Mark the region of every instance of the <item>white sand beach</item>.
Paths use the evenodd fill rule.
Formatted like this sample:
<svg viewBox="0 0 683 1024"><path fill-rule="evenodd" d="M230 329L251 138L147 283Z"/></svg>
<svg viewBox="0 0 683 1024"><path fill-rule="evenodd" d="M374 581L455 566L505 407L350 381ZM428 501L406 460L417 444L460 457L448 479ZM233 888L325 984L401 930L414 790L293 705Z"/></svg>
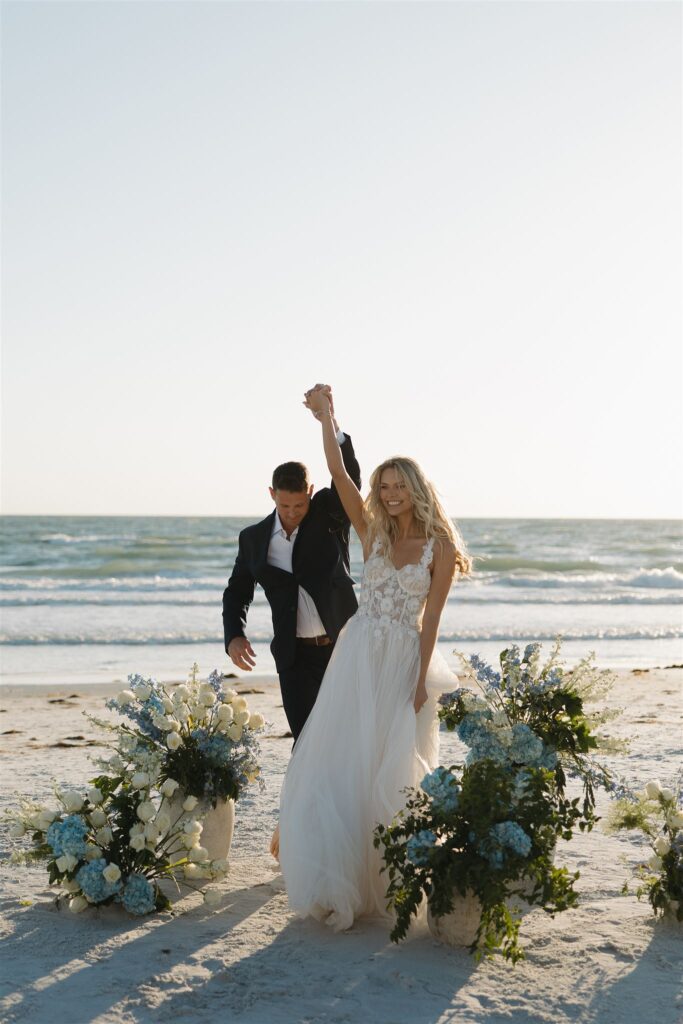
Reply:
<svg viewBox="0 0 683 1024"><path fill-rule="evenodd" d="M598 829L561 847L557 861L581 872L579 907L553 919L536 909L525 917L521 932L527 960L513 968L499 958L477 965L467 952L438 945L421 922L402 945L391 944L386 928L370 920L359 921L350 932L338 936L316 922L298 920L289 912L281 875L266 850L276 816L280 786L291 748L275 679L241 677L236 684L270 723L262 744L262 766L267 788L239 802L229 876L221 883L222 901L209 909L196 894L179 903L175 912L135 920L116 907L76 915L56 909L42 867L26 869L1 862L2 906L2 1021L36 1024L150 1024L171 1019L178 1024L236 1021L254 1024L370 1022L381 1024L481 1024L591 1022L602 1024L648 1021L676 1024L682 1020L683 932L679 924L654 920L648 904L619 891L645 847L631 836L608 837ZM82 715L83 710L101 715L106 686L3 688L0 692L0 748L3 756L2 807L12 804L14 792L48 798L53 780L78 785L94 774L88 758L97 752L103 736ZM609 727L613 735L631 737L631 753L612 762L631 781L672 780L680 763L682 669L621 671L609 702L624 707L624 714ZM442 764L456 761L464 752L453 735L442 733ZM1 856L8 857L9 841L3 835ZM603 813L608 801L602 796L598 806Z"/></svg>

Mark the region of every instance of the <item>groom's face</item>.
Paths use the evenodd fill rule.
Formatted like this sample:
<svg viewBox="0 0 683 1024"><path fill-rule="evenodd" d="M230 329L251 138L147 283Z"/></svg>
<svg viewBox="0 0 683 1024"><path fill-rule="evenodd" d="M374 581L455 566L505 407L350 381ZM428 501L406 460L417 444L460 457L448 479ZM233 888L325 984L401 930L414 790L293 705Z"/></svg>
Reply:
<svg viewBox="0 0 683 1024"><path fill-rule="evenodd" d="M274 490L270 487L270 494L273 499L283 527L289 532L295 529L301 522L308 512L313 491L313 484L309 489L299 492L292 492L280 489Z"/></svg>

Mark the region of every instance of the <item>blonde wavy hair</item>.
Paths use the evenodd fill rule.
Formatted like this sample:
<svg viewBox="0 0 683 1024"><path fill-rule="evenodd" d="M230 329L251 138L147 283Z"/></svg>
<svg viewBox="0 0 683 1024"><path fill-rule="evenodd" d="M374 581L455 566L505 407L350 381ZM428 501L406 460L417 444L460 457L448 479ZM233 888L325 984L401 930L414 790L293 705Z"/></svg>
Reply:
<svg viewBox="0 0 683 1024"><path fill-rule="evenodd" d="M470 575L472 562L459 530L444 510L433 484L427 479L419 465L412 459L402 456L396 456L386 460L375 469L370 480L370 491L364 503L364 516L368 526L368 544L370 549L377 539L382 551L389 556L398 535L398 525L395 519L388 514L381 500L380 489L382 474L387 469L394 469L406 485L412 504L413 515L427 540L434 539L449 540L455 548L456 568L461 575Z"/></svg>

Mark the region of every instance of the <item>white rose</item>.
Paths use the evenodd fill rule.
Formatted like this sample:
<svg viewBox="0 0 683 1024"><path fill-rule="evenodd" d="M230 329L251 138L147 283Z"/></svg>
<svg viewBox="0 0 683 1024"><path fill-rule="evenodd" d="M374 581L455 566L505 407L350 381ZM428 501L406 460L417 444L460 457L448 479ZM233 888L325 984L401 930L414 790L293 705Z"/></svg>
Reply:
<svg viewBox="0 0 683 1024"><path fill-rule="evenodd" d="M55 862L58 869L61 873L66 873L72 870L78 862L78 859L74 856L70 854L59 856Z"/></svg>
<svg viewBox="0 0 683 1024"><path fill-rule="evenodd" d="M222 899L222 895L218 890L214 889L207 889L204 894L204 901L207 905L212 906L218 904Z"/></svg>
<svg viewBox="0 0 683 1024"><path fill-rule="evenodd" d="M151 821L145 826L144 833L145 838L149 843L153 843L156 845L159 835L159 831L155 822Z"/></svg>
<svg viewBox="0 0 683 1024"><path fill-rule="evenodd" d="M234 717L234 721L237 726L242 727L248 723L250 719L250 713L246 710L236 712Z"/></svg>
<svg viewBox="0 0 683 1024"><path fill-rule="evenodd" d="M134 693L131 690L125 689L117 695L116 700L120 706L124 707L131 703L135 701L136 697Z"/></svg>
<svg viewBox="0 0 683 1024"><path fill-rule="evenodd" d="M107 821L107 816L102 808L97 808L90 813L89 817L92 824L98 828L104 825Z"/></svg>
<svg viewBox="0 0 683 1024"><path fill-rule="evenodd" d="M217 699L215 693L211 690L203 692L200 696L200 703L208 708L212 707L216 702Z"/></svg>
<svg viewBox="0 0 683 1024"><path fill-rule="evenodd" d="M182 701L186 701L190 696L190 691L186 685L182 684L175 689L174 694L175 697Z"/></svg>
<svg viewBox="0 0 683 1024"><path fill-rule="evenodd" d="M203 830L203 824L199 821L195 819L191 819L185 823L184 828L184 832L187 834L195 834L200 835Z"/></svg>
<svg viewBox="0 0 683 1024"><path fill-rule="evenodd" d="M162 697L162 704L165 712L168 714L173 712L175 707L174 702L167 696Z"/></svg>
<svg viewBox="0 0 683 1024"><path fill-rule="evenodd" d="M166 741L167 746L169 750L174 751L178 749L182 744L182 740L178 732L172 731L168 735Z"/></svg>
<svg viewBox="0 0 683 1024"><path fill-rule="evenodd" d="M107 846L112 842L113 836L112 830L108 825L96 831L95 837L97 842L100 846Z"/></svg>
<svg viewBox="0 0 683 1024"><path fill-rule="evenodd" d="M228 873L229 869L229 861L226 859L216 859L211 862L211 868L213 872L217 875L223 875Z"/></svg>
<svg viewBox="0 0 683 1024"><path fill-rule="evenodd" d="M130 828L129 833L130 836L140 835L144 833L145 824L139 822Z"/></svg>
<svg viewBox="0 0 683 1024"><path fill-rule="evenodd" d="M25 835L26 831L25 826L18 822L11 825L9 830L9 834L11 838L19 838Z"/></svg>
<svg viewBox="0 0 683 1024"><path fill-rule="evenodd" d="M219 708L217 713L217 717L220 722L228 722L232 721L234 716L232 707L226 704L222 704Z"/></svg>
<svg viewBox="0 0 683 1024"><path fill-rule="evenodd" d="M665 856L670 851L671 847L669 840L665 837L661 836L653 843L655 852L661 857Z"/></svg>
<svg viewBox="0 0 683 1024"><path fill-rule="evenodd" d="M60 887L67 893L71 893L80 891L80 885L74 880L68 880L64 879L59 883Z"/></svg>
<svg viewBox="0 0 683 1024"><path fill-rule="evenodd" d="M153 817L156 812L156 809L154 805L151 801L144 801L137 807L137 815L142 821L146 823Z"/></svg>
<svg viewBox="0 0 683 1024"><path fill-rule="evenodd" d="M223 701L226 702L231 702L238 696L236 691L233 689L227 689L224 694Z"/></svg>
<svg viewBox="0 0 683 1024"><path fill-rule="evenodd" d="M177 718L180 723L185 723L189 720L190 714L189 708L185 704L181 704L176 710L175 714Z"/></svg>
<svg viewBox="0 0 683 1024"><path fill-rule="evenodd" d="M168 832L171 826L171 821L170 816L166 813L159 813L154 821L159 833L164 834Z"/></svg>
<svg viewBox="0 0 683 1024"><path fill-rule="evenodd" d="M85 910L89 906L87 899L83 896L76 896L70 901L69 906L70 911L74 913L79 913Z"/></svg>
<svg viewBox="0 0 683 1024"><path fill-rule="evenodd" d="M240 740L242 735L242 728L234 722L226 729L226 733L230 739L236 742Z"/></svg>
<svg viewBox="0 0 683 1024"><path fill-rule="evenodd" d="M236 712L239 711L243 711L247 709L247 702L244 697L238 696L232 701L233 710Z"/></svg>
<svg viewBox="0 0 683 1024"><path fill-rule="evenodd" d="M265 724L265 720L263 716L259 713L253 713L249 718L248 723L250 728L256 730L263 728Z"/></svg>
<svg viewBox="0 0 683 1024"><path fill-rule="evenodd" d="M647 865L649 867L654 871L660 870L662 866L662 862L661 857L657 856L653 856L648 860Z"/></svg>
<svg viewBox="0 0 683 1024"><path fill-rule="evenodd" d="M94 787L89 789L87 794L89 802L94 805L98 805L102 803L103 799L103 794L98 788Z"/></svg>
<svg viewBox="0 0 683 1024"><path fill-rule="evenodd" d="M666 802L670 802L674 799L674 795L673 791L669 788L662 788L660 795L662 800Z"/></svg>
<svg viewBox="0 0 683 1024"><path fill-rule="evenodd" d="M30 815L28 819L29 825L34 829L42 830L42 823L43 821L42 812L37 812Z"/></svg>
<svg viewBox="0 0 683 1024"><path fill-rule="evenodd" d="M683 811L673 811L668 817L669 824L675 828L683 828Z"/></svg>
<svg viewBox="0 0 683 1024"><path fill-rule="evenodd" d="M159 788L162 795L169 798L172 797L179 785L177 781L168 777Z"/></svg>
<svg viewBox="0 0 683 1024"><path fill-rule="evenodd" d="M134 773L131 779L131 784L134 789L139 790L146 788L150 783L150 778L147 772L141 771Z"/></svg>
<svg viewBox="0 0 683 1024"><path fill-rule="evenodd" d="M200 844L200 838L198 833L186 833L181 836L181 843L185 849L190 850Z"/></svg>
<svg viewBox="0 0 683 1024"><path fill-rule="evenodd" d="M97 846L93 845L88 845L87 851L85 856L87 861L93 861L102 858L103 854L101 849Z"/></svg>
<svg viewBox="0 0 683 1024"><path fill-rule="evenodd" d="M136 834L131 838L129 843L130 847L137 851L140 851L145 848L146 842L144 834Z"/></svg>
<svg viewBox="0 0 683 1024"><path fill-rule="evenodd" d="M184 866L183 870L184 872L184 876L189 879L197 879L202 877L202 872L198 865L194 863L189 863Z"/></svg>
<svg viewBox="0 0 683 1024"><path fill-rule="evenodd" d="M645 792L648 798L653 799L658 798L662 791L661 783L657 780L646 783Z"/></svg>
<svg viewBox="0 0 683 1024"><path fill-rule="evenodd" d="M190 861L195 862L204 862L209 859L208 850L201 846L196 846L191 849L189 856Z"/></svg>
<svg viewBox="0 0 683 1024"><path fill-rule="evenodd" d="M79 812L83 806L84 800L82 795L76 791L68 791L60 796L65 809L71 813Z"/></svg>
<svg viewBox="0 0 683 1024"><path fill-rule="evenodd" d="M150 697L152 692L152 688L148 684L144 683L137 686L135 693L140 700L145 701Z"/></svg>
<svg viewBox="0 0 683 1024"><path fill-rule="evenodd" d="M188 795L182 804L183 810L190 812L194 810L198 803L199 802L197 797L192 795Z"/></svg>
<svg viewBox="0 0 683 1024"><path fill-rule="evenodd" d="M118 881L121 877L121 872L119 866L113 863L109 863L102 873L107 882L114 883Z"/></svg>

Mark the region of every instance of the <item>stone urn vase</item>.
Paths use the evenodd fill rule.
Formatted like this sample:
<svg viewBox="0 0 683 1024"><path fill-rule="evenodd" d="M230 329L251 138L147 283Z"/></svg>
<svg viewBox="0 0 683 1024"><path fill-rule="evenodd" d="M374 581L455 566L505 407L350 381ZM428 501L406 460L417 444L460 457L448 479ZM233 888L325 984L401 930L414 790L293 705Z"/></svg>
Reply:
<svg viewBox="0 0 683 1024"><path fill-rule="evenodd" d="M170 816L172 825L176 828L193 817L202 819L203 828L200 839L200 845L207 849L209 860L228 859L234 829L235 811L235 801L231 799L219 799L215 807L208 801L200 801L192 812L183 810L183 804L187 795L181 790L177 790L173 797L164 799L164 808ZM175 853L184 849L178 840L169 850Z"/></svg>
<svg viewBox="0 0 683 1024"><path fill-rule="evenodd" d="M475 940L481 917L481 904L479 900L472 892L468 891L465 896L455 892L453 900L453 909L449 913L436 917L429 906L427 917L429 929L434 938L447 945L459 947L470 947Z"/></svg>

